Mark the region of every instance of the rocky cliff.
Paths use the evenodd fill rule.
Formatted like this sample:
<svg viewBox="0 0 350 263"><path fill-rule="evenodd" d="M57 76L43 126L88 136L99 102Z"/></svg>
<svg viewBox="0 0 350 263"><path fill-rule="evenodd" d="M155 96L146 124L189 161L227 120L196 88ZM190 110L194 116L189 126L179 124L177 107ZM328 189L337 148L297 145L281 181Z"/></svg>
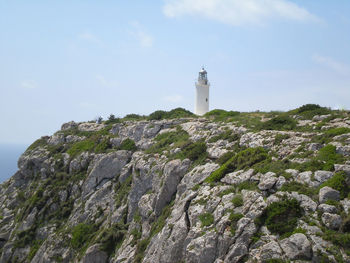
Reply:
<svg viewBox="0 0 350 263"><path fill-rule="evenodd" d="M54 135L42 137L30 146L18 161L18 172L0 186L0 234L1 262L165 262L169 263L198 262L350 262L350 216L348 212L350 205L350 114L345 111L333 111L313 105L306 105L290 112L248 113L213 111L204 118L191 117L187 118L164 119L160 116L138 120L115 119L98 124L90 122L65 124Z"/></svg>

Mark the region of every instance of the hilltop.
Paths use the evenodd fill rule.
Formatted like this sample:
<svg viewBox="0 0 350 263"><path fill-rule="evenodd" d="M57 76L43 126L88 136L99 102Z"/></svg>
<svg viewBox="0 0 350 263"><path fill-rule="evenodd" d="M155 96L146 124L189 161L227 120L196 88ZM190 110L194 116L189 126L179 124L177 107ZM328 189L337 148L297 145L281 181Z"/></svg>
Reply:
<svg viewBox="0 0 350 263"><path fill-rule="evenodd" d="M51 136L43 136L32 144L19 159L17 172L0 186L0 232L1 262L169 262L216 262L350 262L350 113L309 104L287 112L242 112L213 110L201 118L181 108L169 112L157 111L148 116L128 115L123 118L112 117L100 123L90 122L71 122L63 124L61 129Z"/></svg>

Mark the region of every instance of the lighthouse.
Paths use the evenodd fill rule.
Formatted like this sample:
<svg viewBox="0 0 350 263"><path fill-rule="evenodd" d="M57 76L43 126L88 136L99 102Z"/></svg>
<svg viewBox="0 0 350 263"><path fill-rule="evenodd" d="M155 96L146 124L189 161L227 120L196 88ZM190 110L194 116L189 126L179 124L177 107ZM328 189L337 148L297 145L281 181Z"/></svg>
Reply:
<svg viewBox="0 0 350 263"><path fill-rule="evenodd" d="M209 111L209 89L210 83L208 82L207 75L207 71L206 71L203 66L199 73L198 80L195 84L196 88L195 107L195 114L198 115L203 115Z"/></svg>

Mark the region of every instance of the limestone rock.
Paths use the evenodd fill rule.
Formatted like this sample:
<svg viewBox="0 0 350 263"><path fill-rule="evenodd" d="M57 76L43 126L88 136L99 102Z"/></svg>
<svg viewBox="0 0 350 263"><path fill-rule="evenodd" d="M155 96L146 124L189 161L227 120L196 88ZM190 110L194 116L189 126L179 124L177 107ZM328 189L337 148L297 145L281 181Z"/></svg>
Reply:
<svg viewBox="0 0 350 263"><path fill-rule="evenodd" d="M322 214L322 222L329 228L333 230L337 230L339 229L342 222L341 216L337 215L338 214L333 214L326 212Z"/></svg>
<svg viewBox="0 0 350 263"><path fill-rule="evenodd" d="M326 204L321 204L318 206L318 210L320 210L323 214L324 212L331 213L337 213L337 208L335 206Z"/></svg>
<svg viewBox="0 0 350 263"><path fill-rule="evenodd" d="M322 188L321 188L319 192L319 201L320 203L324 203L328 200L332 200L339 201L340 199L340 195L339 191L333 189L330 187L326 186Z"/></svg>
<svg viewBox="0 0 350 263"><path fill-rule="evenodd" d="M83 196L85 196L98 185L114 177L118 176L124 166L129 162L130 156L130 152L122 150L122 151L113 152L105 155L98 161L96 163L82 186L83 190Z"/></svg>
<svg viewBox="0 0 350 263"><path fill-rule="evenodd" d="M106 252L100 250L100 245L98 244L96 244L88 248L83 259L82 258L82 263L106 263L108 258L108 256L106 253Z"/></svg>
<svg viewBox="0 0 350 263"><path fill-rule="evenodd" d="M267 173L261 176L259 185L258 186L259 189L262 190L268 190L272 188L275 184L277 181L276 174L272 172L267 172Z"/></svg>
<svg viewBox="0 0 350 263"><path fill-rule="evenodd" d="M280 244L283 250L286 254L288 258L288 259L293 260L301 259L308 260L312 258L311 242L310 244L310 242L304 234L300 233L295 233L297 234L294 234L288 238L281 240Z"/></svg>
<svg viewBox="0 0 350 263"><path fill-rule="evenodd" d="M229 184L237 184L250 180L250 179L254 173L254 169L250 169L246 171L244 171L242 170L227 174L224 178L221 179L221 183L222 182Z"/></svg>

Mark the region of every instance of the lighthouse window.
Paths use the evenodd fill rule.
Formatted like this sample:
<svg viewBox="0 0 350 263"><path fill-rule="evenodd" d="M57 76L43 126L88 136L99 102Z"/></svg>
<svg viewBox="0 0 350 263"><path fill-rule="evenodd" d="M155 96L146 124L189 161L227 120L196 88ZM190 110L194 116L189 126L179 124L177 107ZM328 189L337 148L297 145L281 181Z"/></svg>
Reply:
<svg viewBox="0 0 350 263"><path fill-rule="evenodd" d="M206 97L206 102L208 102L208 99Z"/></svg>

